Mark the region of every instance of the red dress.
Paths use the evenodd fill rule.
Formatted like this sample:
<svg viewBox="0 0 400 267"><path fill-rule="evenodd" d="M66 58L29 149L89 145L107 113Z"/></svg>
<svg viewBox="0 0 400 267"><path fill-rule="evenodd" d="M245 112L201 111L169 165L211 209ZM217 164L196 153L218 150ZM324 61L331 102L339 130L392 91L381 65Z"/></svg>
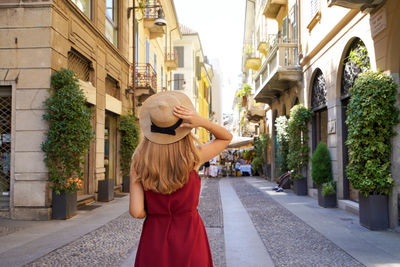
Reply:
<svg viewBox="0 0 400 267"><path fill-rule="evenodd" d="M135 261L135 267L202 267L213 266L212 259L207 236L203 222L197 210L201 184L200 176L194 170L190 172L188 181L183 187L171 194L167 195L162 194L151 191L145 191L145 198L147 206L147 216L144 223Z"/></svg>

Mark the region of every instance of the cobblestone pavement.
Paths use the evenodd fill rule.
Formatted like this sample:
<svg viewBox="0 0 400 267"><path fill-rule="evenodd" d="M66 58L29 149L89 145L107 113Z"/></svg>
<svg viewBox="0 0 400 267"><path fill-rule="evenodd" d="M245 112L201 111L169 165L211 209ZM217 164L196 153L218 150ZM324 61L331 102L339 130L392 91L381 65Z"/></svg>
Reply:
<svg viewBox="0 0 400 267"><path fill-rule="evenodd" d="M25 266L120 266L124 260L133 249L136 250L142 227L143 220L133 219L127 212L99 228L85 235L71 243L55 250Z"/></svg>
<svg viewBox="0 0 400 267"><path fill-rule="evenodd" d="M203 188L201 193L199 205L198 209L201 216L205 225L210 245L213 261L215 267L226 267L225 248L224 236L223 221L223 214L219 188L219 179L211 178L213 179L202 179Z"/></svg>
<svg viewBox="0 0 400 267"><path fill-rule="evenodd" d="M120 266L128 256L136 251L141 232L143 220L133 219L127 212L101 227L62 247L58 248L44 256L24 266L111 266ZM220 267L226 266L225 259L225 253L222 209L219 191L219 180L215 179L202 180L203 187L200 199L199 210L204 222L208 236L215 266Z"/></svg>
<svg viewBox="0 0 400 267"><path fill-rule="evenodd" d="M232 178L230 180L239 198L246 209L256 229L276 266L358 266L364 266L328 239L294 215L270 197L244 180L239 178Z"/></svg>

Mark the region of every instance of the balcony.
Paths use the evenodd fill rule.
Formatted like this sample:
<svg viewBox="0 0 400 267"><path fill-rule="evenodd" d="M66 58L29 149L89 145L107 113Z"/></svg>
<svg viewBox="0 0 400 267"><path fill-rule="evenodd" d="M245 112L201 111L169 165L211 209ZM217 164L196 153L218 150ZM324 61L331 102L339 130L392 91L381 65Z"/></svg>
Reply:
<svg viewBox="0 0 400 267"><path fill-rule="evenodd" d="M369 8L374 8L383 2L385 1L383 0L327 0L328 4L329 7L334 6L334 5L352 9L359 9L362 11Z"/></svg>
<svg viewBox="0 0 400 267"><path fill-rule="evenodd" d="M273 100L281 95L285 91L302 79L302 70L298 60L298 51L297 42L294 40L285 40L279 39L277 35L270 35L268 39L268 55L260 69L255 75L255 87L256 91L255 98L256 102L271 104Z"/></svg>
<svg viewBox="0 0 400 267"><path fill-rule="evenodd" d="M164 63L167 68L168 71L175 70L178 68L178 54L176 49L174 49L174 50L167 53L166 52L165 59Z"/></svg>
<svg viewBox="0 0 400 267"><path fill-rule="evenodd" d="M280 9L288 5L288 0L267 0L265 5L263 13L265 17L272 19L277 19Z"/></svg>
<svg viewBox="0 0 400 267"><path fill-rule="evenodd" d="M151 64L147 63L145 64L141 64L137 63L136 65L135 74L135 96L139 99L139 103L143 102L146 98L153 94L157 92L157 75L154 69Z"/></svg>
<svg viewBox="0 0 400 267"><path fill-rule="evenodd" d="M150 0L147 2L147 6L155 6L157 5L161 7L159 7L154 7L144 8L143 11L143 22L144 28L148 29L150 33L150 39L160 38L164 36L166 27L158 26L154 23L158 17L158 10L162 7L161 6L160 2L157 0Z"/></svg>
<svg viewBox="0 0 400 267"><path fill-rule="evenodd" d="M249 97L248 111L246 115L246 117L250 122L257 123L261 120L265 118L265 116L264 103L258 103L255 101L253 96Z"/></svg>

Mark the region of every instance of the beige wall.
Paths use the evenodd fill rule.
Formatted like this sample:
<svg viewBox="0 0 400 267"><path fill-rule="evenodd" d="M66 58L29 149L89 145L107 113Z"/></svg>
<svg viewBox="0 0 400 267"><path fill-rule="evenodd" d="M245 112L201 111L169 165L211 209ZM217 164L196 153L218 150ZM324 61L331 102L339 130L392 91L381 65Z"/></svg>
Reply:
<svg viewBox="0 0 400 267"><path fill-rule="evenodd" d="M383 6L371 13L363 13L355 9L348 9L335 6L329 8L326 2L321 1L321 19L311 31L307 29L309 18L303 14L301 18L301 53L303 57L301 63L303 67L304 77L301 101L310 107L312 80L316 69L320 68L326 81L327 95L328 121L328 145L331 155L334 179L338 181L338 198L344 198L343 179L343 156L342 145L343 141L342 130L342 104L340 98L342 63L346 52L352 40L356 37L360 38L366 45L371 62L371 66L373 70L379 69L391 74L398 81L400 54L398 47L400 43L399 34L394 34L400 30L400 22L398 18L400 14L400 2L393 0L388 0ZM396 136L393 140L392 170L396 185L390 201L391 227L398 225L397 204L397 195L399 191L400 179L400 169L398 159L400 155L400 139ZM377 34L371 25L373 19L383 8L386 14L386 27ZM300 12L307 12L307 1L301 1L302 8ZM398 133L400 129L398 125L395 129ZM308 177L309 185L312 177Z"/></svg>
<svg viewBox="0 0 400 267"><path fill-rule="evenodd" d="M97 187L97 180L104 179L104 127L106 107L111 105L111 111L116 112L118 103L113 99L106 104L105 79L108 74L118 81L121 90L120 109L123 115L132 109L131 95L125 95L125 90L128 86L130 64L128 60L129 50L128 40L129 34L126 11L128 6L127 1L120 1L119 12L118 47L114 46L104 35L105 27L105 1L97 1L91 20L81 13L71 1L56 0L51 4L46 1L40 1L24 5L14 4L0 5L0 84L9 84L13 86L13 119L10 214L13 219L33 219L44 220L49 219L51 199L46 167L43 161L43 153L39 145L44 141L47 126L42 117L44 110L43 102L48 96L51 74L61 68L68 66L67 56L72 47L92 62L93 68L91 76L91 81L96 90L95 120L96 142L92 142L90 164L92 172L88 194L95 194ZM117 184L121 184L119 164L117 166Z"/></svg>

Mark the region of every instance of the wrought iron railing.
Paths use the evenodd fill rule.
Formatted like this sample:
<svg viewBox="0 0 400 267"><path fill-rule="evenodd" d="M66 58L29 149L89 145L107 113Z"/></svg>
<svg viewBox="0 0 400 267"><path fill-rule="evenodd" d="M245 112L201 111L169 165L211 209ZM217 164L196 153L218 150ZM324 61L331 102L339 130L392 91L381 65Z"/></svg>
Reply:
<svg viewBox="0 0 400 267"><path fill-rule="evenodd" d="M11 145L11 112L12 108L11 105L12 101L11 94L11 90L5 89L0 90L0 192L6 192L10 191L10 179Z"/></svg>
<svg viewBox="0 0 400 267"><path fill-rule="evenodd" d="M146 63L142 64L138 63L136 64L135 73L135 88L140 89L151 89L155 91L156 91L157 85L157 75L154 69L150 63Z"/></svg>
<svg viewBox="0 0 400 267"><path fill-rule="evenodd" d="M165 59L165 60L169 61L173 61L177 63L175 64L178 64L178 53L176 49L174 48L173 50L167 53L166 52Z"/></svg>
<svg viewBox="0 0 400 267"><path fill-rule="evenodd" d="M156 19L158 18L158 10L161 9L162 9L161 4L159 0L148 0L146 6L149 6L144 9L144 14L145 18L149 18Z"/></svg>

